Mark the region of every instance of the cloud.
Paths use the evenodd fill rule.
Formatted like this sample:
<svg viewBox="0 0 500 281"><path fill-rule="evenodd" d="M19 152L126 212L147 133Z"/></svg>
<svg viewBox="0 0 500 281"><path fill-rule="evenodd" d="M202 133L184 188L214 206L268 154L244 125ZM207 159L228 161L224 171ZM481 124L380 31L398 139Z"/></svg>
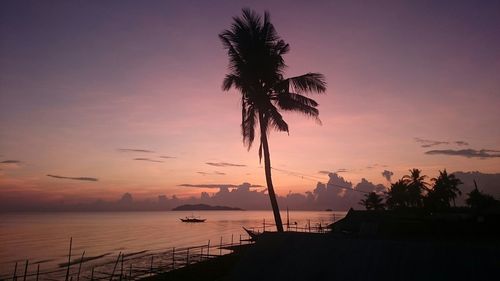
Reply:
<svg viewBox="0 0 500 281"><path fill-rule="evenodd" d="M21 161L17 160L3 160L5 161L1 161L0 164L18 164L22 163Z"/></svg>
<svg viewBox="0 0 500 281"><path fill-rule="evenodd" d="M119 148L118 151L123 152L131 152L148 153L153 153L154 151L143 149L139 149L123 148Z"/></svg>
<svg viewBox="0 0 500 281"><path fill-rule="evenodd" d="M132 160L143 161L154 162L159 163L163 163L163 161L157 160L146 158L135 158Z"/></svg>
<svg viewBox="0 0 500 281"><path fill-rule="evenodd" d="M373 169L377 167L382 167L384 168L389 167L387 165L375 163L375 164L367 166L366 169Z"/></svg>
<svg viewBox="0 0 500 281"><path fill-rule="evenodd" d="M242 185L226 184L181 184L177 186L187 187L204 188L237 188L241 186ZM261 185L248 185L248 187L256 188L259 187L264 187Z"/></svg>
<svg viewBox="0 0 500 281"><path fill-rule="evenodd" d="M206 176L207 175L225 175L227 174L222 172L216 171L212 172L214 173L203 172L200 171L196 173Z"/></svg>
<svg viewBox="0 0 500 281"><path fill-rule="evenodd" d="M364 178L362 178L360 183L357 184L354 189L361 192L365 193L374 192L381 192L386 190L386 187L380 184L375 185Z"/></svg>
<svg viewBox="0 0 500 281"><path fill-rule="evenodd" d="M97 178L89 177L70 177L62 176L47 174L48 178L49 177L60 179L68 179L72 180L87 181L98 181L98 179Z"/></svg>
<svg viewBox="0 0 500 281"><path fill-rule="evenodd" d="M468 146L469 144L468 142L460 140L456 140L451 142L447 141L432 140L428 139L424 139L416 137L415 140L416 142L421 144L421 147L425 148L429 148L435 146L445 144L453 144L459 146Z"/></svg>
<svg viewBox="0 0 500 281"><path fill-rule="evenodd" d="M174 159L178 157L170 156L159 156L159 158L168 159Z"/></svg>
<svg viewBox="0 0 500 281"><path fill-rule="evenodd" d="M206 162L205 164L218 167L245 167L247 166L242 164L238 164L223 162Z"/></svg>
<svg viewBox="0 0 500 281"><path fill-rule="evenodd" d="M385 170L381 173L382 175L386 180L390 182L392 177L395 174L391 171Z"/></svg>
<svg viewBox="0 0 500 281"><path fill-rule="evenodd" d="M416 142L421 144L421 147L426 148L443 144L449 144L449 142L445 141L441 141L425 139L420 138L416 137L417 138L414 138Z"/></svg>
<svg viewBox="0 0 500 281"><path fill-rule="evenodd" d="M325 170L322 170L318 172L319 174L328 175L332 173L344 173L349 171L350 170L343 168L342 168L338 169L338 170L334 172Z"/></svg>
<svg viewBox="0 0 500 281"><path fill-rule="evenodd" d="M496 150L490 150L484 149L478 150L470 149L456 150L449 149L445 150L433 150L425 152L425 154L432 155L439 155L460 156L470 158L478 158L482 159L491 158L495 158L500 157L500 151Z"/></svg>

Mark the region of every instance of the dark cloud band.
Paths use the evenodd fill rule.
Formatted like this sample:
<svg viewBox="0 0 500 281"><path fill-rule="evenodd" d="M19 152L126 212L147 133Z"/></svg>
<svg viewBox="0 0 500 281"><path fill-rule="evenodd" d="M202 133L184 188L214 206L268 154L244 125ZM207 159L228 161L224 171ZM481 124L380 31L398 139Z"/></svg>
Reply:
<svg viewBox="0 0 500 281"><path fill-rule="evenodd" d="M146 158L135 158L132 160L141 161L153 162L158 163L163 163L163 161L157 160Z"/></svg>
<svg viewBox="0 0 500 281"><path fill-rule="evenodd" d="M88 181L98 181L98 179L97 178L89 177L70 177L62 176L47 174L48 177L50 177L58 179L67 179L71 180Z"/></svg>
<svg viewBox="0 0 500 281"><path fill-rule="evenodd" d="M452 141L453 142L446 141L432 140L428 139L424 139L416 137L415 140L415 142L420 143L422 148L428 148L439 145L446 144L453 144L459 146L468 146L469 144L468 142L460 140Z"/></svg>
<svg viewBox="0 0 500 281"><path fill-rule="evenodd" d="M186 187L205 188L236 188L240 187L240 185L228 184L181 184L178 186ZM249 185L249 187L255 187L253 188L264 187L261 185Z"/></svg>
<svg viewBox="0 0 500 281"><path fill-rule="evenodd" d="M19 164L22 162L18 160L3 160L5 161L1 161L0 164Z"/></svg>
<svg viewBox="0 0 500 281"><path fill-rule="evenodd" d="M432 155L441 155L456 156L460 156L470 158L478 158L482 159L491 158L495 158L500 157L500 151L496 150L490 150L486 149L476 150L472 149L454 150L448 149L446 150L433 150L425 152L425 154Z"/></svg>
<svg viewBox="0 0 500 281"><path fill-rule="evenodd" d="M117 151L124 152L131 152L148 153L152 153L155 151L143 149L136 149L124 148L120 148L116 150L119 150Z"/></svg>
<svg viewBox="0 0 500 281"><path fill-rule="evenodd" d="M246 165L240 164L231 163L223 162L206 162L205 164L218 167L246 167Z"/></svg>

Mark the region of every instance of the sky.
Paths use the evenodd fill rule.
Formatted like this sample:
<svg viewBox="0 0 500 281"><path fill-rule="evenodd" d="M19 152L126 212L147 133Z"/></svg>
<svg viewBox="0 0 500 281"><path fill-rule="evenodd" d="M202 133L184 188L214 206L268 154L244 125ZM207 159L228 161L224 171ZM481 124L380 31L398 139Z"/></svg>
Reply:
<svg viewBox="0 0 500 281"><path fill-rule="evenodd" d="M328 85L326 93L312 97L319 102L321 126L303 116L284 113L291 134L271 132L270 143L274 185L278 195L314 190L318 181L329 182L328 172L335 172L355 184L364 178L375 184L390 184L382 172L399 179L411 168L421 168L424 174L435 177L439 170L500 173L500 109L500 1L104 1L1 1L0 7L0 196L5 200L61 200L75 202L119 197L127 191L136 198L155 197L160 194L185 198L214 190L185 185L250 183L256 185L266 185L256 146L247 151L242 142L240 97L237 91L222 92L221 85L228 66L227 54L218 38L220 32L230 27L233 17L241 14L241 8L248 7L260 13L268 10L278 33L292 48L285 58L288 77L315 71L324 74Z"/></svg>

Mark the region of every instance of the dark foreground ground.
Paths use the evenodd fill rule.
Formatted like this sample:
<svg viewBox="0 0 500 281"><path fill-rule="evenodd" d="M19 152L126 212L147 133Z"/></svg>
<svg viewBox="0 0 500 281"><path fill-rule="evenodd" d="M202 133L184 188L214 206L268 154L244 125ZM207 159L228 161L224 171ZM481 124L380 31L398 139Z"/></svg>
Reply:
<svg viewBox="0 0 500 281"><path fill-rule="evenodd" d="M256 244L238 253L218 258L150 278L149 280L317 280L463 280L496 280L500 274L500 239L428 239L387 239L363 237L351 237L329 234L287 233L267 233L260 237Z"/></svg>

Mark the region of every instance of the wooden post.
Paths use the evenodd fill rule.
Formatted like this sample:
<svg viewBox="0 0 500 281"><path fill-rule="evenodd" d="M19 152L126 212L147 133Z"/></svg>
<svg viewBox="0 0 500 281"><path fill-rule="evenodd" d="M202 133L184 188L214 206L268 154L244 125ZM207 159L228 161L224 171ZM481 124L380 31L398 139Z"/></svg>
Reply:
<svg viewBox="0 0 500 281"><path fill-rule="evenodd" d="M265 220L264 218L263 220L263 232L265 232L266 225Z"/></svg>
<svg viewBox="0 0 500 281"><path fill-rule="evenodd" d="M120 251L117 259L114 265L114 267L112 273L110 277L110 281L112 281L112 279L113 279L116 268L119 261L120 259L121 253Z"/></svg>
<svg viewBox="0 0 500 281"><path fill-rule="evenodd" d="M27 272L29 261L30 260L26 260L24 274L23 281L26 281L27 276Z"/></svg>
<svg viewBox="0 0 500 281"><path fill-rule="evenodd" d="M91 276L90 280L93 281L94 279L94 267L92 267L91 272Z"/></svg>
<svg viewBox="0 0 500 281"><path fill-rule="evenodd" d="M83 251L80 261L77 275L77 281L79 281L79 278L80 274L83 261L84 255L85 255L85 251Z"/></svg>
<svg viewBox="0 0 500 281"><path fill-rule="evenodd" d="M172 258L172 269L175 270L175 247L173 247Z"/></svg>
<svg viewBox="0 0 500 281"><path fill-rule="evenodd" d="M130 263L129 268L129 275L128 279L131 280L132 280L132 263Z"/></svg>
<svg viewBox="0 0 500 281"><path fill-rule="evenodd" d="M13 276L13 279L11 280L16 281L17 279L17 275L16 277L17 271L17 264L18 264L16 260Z"/></svg>
<svg viewBox="0 0 500 281"><path fill-rule="evenodd" d="M36 281L38 281L39 277L39 274L40 264L39 262L37 266Z"/></svg>
<svg viewBox="0 0 500 281"><path fill-rule="evenodd" d="M189 260L190 248L187 248L187 254L186 261L186 265L189 265Z"/></svg>
<svg viewBox="0 0 500 281"><path fill-rule="evenodd" d="M242 237L241 233L239 239L240 245L242 245Z"/></svg>
<svg viewBox="0 0 500 281"><path fill-rule="evenodd" d="M221 235L220 242L220 248L219 246L220 251L219 252L219 256L223 255L222 254L222 237Z"/></svg>
<svg viewBox="0 0 500 281"><path fill-rule="evenodd" d="M308 218L308 231L311 232L310 218L309 220Z"/></svg>
<svg viewBox="0 0 500 281"><path fill-rule="evenodd" d="M154 255L151 256L150 272L150 276L152 276L153 271L153 267Z"/></svg>
<svg viewBox="0 0 500 281"><path fill-rule="evenodd" d="M123 273L124 259L124 253L121 257L121 267L120 274L120 278L119 280L121 281L123 277Z"/></svg>
<svg viewBox="0 0 500 281"><path fill-rule="evenodd" d="M231 236L231 246L233 246L233 233Z"/></svg>
<svg viewBox="0 0 500 281"><path fill-rule="evenodd" d="M289 229L289 212L288 205L286 209L287 219L287 232Z"/></svg>
<svg viewBox="0 0 500 281"><path fill-rule="evenodd" d="M72 237L70 237L70 244L68 258L67 269L65 279L65 281L68 281L70 269L71 259L72 243Z"/></svg>
<svg viewBox="0 0 500 281"><path fill-rule="evenodd" d="M207 251L207 258L210 258L210 251L209 253L210 247L210 240L208 240Z"/></svg>

